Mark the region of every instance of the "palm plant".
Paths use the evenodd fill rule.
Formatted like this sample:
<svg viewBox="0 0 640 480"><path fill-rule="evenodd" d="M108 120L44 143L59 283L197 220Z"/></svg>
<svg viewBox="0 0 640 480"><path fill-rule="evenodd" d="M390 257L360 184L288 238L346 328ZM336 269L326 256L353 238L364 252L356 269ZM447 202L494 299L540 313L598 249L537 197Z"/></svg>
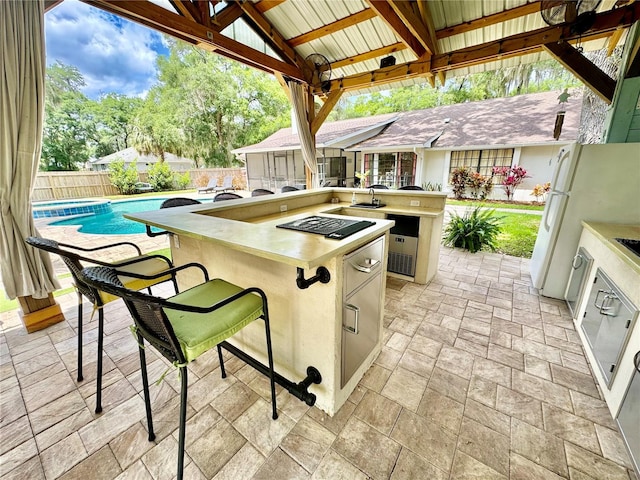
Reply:
<svg viewBox="0 0 640 480"><path fill-rule="evenodd" d="M493 210L488 210L481 207L475 207L474 209L468 210L462 216L455 212L452 212L450 221L444 229L443 241L444 245L466 249L474 253L486 247L494 251L496 250L496 238L501 229L500 225L502 217L496 217Z"/></svg>

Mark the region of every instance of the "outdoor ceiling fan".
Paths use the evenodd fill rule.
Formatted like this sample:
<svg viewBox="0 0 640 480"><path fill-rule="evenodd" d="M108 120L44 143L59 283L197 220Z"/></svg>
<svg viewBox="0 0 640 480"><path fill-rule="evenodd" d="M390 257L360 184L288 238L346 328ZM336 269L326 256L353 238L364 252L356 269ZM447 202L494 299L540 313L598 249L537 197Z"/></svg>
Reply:
<svg viewBox="0 0 640 480"><path fill-rule="evenodd" d="M559 25L565 23L570 24L571 32L579 35L585 32L595 23L596 11L602 0L543 0L541 3L541 16L546 23L551 26Z"/></svg>
<svg viewBox="0 0 640 480"><path fill-rule="evenodd" d="M320 86L321 90L326 93L330 91L331 85L331 77L332 71L330 62L325 56L319 53L312 53L306 57L305 61L312 71L312 76L311 84L313 85Z"/></svg>

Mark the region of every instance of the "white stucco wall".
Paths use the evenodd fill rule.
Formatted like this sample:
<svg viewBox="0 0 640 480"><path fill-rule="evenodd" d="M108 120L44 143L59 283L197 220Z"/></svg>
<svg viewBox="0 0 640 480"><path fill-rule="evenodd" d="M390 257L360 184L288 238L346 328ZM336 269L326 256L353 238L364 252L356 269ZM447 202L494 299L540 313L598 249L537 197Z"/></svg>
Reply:
<svg viewBox="0 0 640 480"><path fill-rule="evenodd" d="M526 178L515 192L515 200L522 201L534 201L535 197L530 195L533 188L536 184L541 184L551 181L552 171L549 161L556 156L562 145L554 144L550 145L516 148L514 154L514 163L519 165L526 169L531 178ZM443 190L450 192L449 177L450 151L424 149L421 153L422 161L418 163L417 177L420 184L430 182L443 184ZM506 195L500 185L495 185L490 199L506 199Z"/></svg>
<svg viewBox="0 0 640 480"><path fill-rule="evenodd" d="M520 188L531 191L536 184L542 184L551 181L553 170L550 161L556 157L561 147L560 145L547 145L549 146L531 147L523 147L521 155L521 166L526 169L531 178L526 178Z"/></svg>
<svg viewBox="0 0 640 480"><path fill-rule="evenodd" d="M442 184L444 190L446 190L448 186L448 151L437 151L426 149L422 149L422 162L418 164L417 169L421 166L421 170L416 172L416 175L420 185L428 183L428 182Z"/></svg>

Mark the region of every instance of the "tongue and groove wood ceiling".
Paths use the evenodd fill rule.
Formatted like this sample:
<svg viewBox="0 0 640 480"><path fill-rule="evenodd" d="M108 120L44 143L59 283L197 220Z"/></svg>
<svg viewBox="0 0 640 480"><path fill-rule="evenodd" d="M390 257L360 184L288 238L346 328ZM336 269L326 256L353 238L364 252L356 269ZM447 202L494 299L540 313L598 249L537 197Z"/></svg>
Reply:
<svg viewBox="0 0 640 480"><path fill-rule="evenodd" d="M314 94L331 99L345 92L358 93L412 84L426 79L433 86L447 77L533 62L551 56L562 63L608 103L612 101L615 82L582 55L580 46L586 49L606 48L610 51L624 39L627 29L640 18L640 2L631 0L604 0L600 5L592 25L585 31L577 34L574 21L548 26L541 18L541 1L501 0L253 0L220 2L215 0L157 0L157 4L146 0L82 0L87 4L110 12L248 65L274 74L283 82L287 77L309 84ZM315 66L304 60L312 53L322 54L331 65L331 77L322 81L314 73ZM234 38L233 23L248 25L263 43L262 49ZM629 69L620 76L637 76L640 62L637 44ZM380 68L380 59L392 55L396 64ZM47 8L52 8L62 0L47 0Z"/></svg>

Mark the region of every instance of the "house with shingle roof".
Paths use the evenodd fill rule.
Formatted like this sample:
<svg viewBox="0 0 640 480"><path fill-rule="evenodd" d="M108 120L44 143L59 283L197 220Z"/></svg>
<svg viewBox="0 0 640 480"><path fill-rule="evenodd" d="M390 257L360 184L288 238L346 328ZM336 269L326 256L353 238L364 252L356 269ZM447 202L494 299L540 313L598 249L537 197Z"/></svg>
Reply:
<svg viewBox="0 0 640 480"><path fill-rule="evenodd" d="M100 158L90 160L87 164L87 169L97 171L105 171L109 169L109 165L115 161L124 161L125 169L134 162L139 173L147 171L148 167L163 160L160 156L151 154L144 154L140 152L133 147L130 147L125 149ZM179 156L165 151L164 156L164 160L170 167L172 171L185 171L196 167L193 160Z"/></svg>
<svg viewBox="0 0 640 480"><path fill-rule="evenodd" d="M582 95L574 93L565 104L558 101L559 92L539 93L443 106L427 109L324 123L316 136L317 156L321 181L330 181L333 186L352 186L358 183L355 172L369 172L366 185L383 184L392 189L407 185L448 185L451 171L458 167L465 166L484 175L490 175L493 166L521 165L530 174L517 193L520 200L534 200L529 194L534 185L550 181L552 172L549 162L563 145L577 141L582 107ZM305 183L304 164L297 134L292 128L284 128L257 144L233 150L245 160L250 188L280 188L284 185L300 185ZM561 131L556 126L560 110L564 112ZM503 192L497 187L492 195L499 199Z"/></svg>

